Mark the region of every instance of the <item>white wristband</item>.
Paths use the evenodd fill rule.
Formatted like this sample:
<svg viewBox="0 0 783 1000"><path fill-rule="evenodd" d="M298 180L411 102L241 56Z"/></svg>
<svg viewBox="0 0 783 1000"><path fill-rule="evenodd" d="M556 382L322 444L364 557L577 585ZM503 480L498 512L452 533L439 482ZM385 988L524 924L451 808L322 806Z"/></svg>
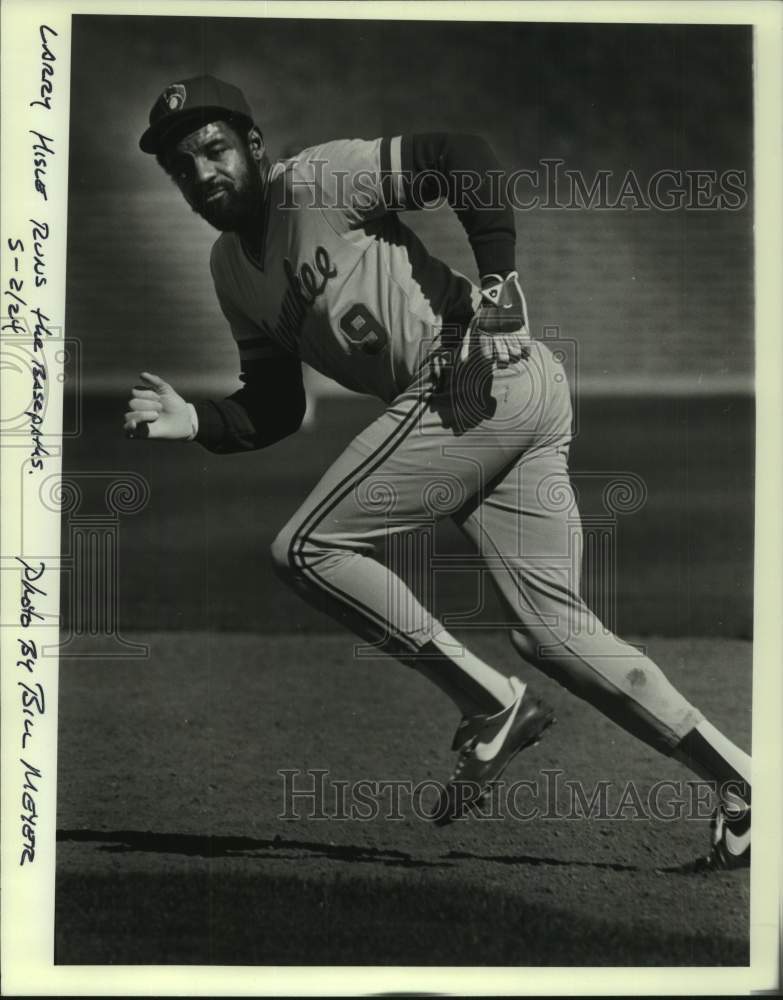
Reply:
<svg viewBox="0 0 783 1000"><path fill-rule="evenodd" d="M188 410L191 424L191 434L186 440L191 441L195 439L197 435L199 427L199 423L197 413L193 404L187 403Z"/></svg>

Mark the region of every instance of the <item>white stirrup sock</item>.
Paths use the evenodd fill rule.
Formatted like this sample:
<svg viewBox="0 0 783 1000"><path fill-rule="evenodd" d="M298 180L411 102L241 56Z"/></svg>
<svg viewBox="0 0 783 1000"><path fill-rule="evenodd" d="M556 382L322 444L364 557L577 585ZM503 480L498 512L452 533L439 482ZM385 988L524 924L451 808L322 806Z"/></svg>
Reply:
<svg viewBox="0 0 783 1000"><path fill-rule="evenodd" d="M512 703L518 695L508 678L476 656L446 630L442 630L433 638L431 646L443 657L423 656L414 666L453 700L464 716L469 717L478 713L494 714Z"/></svg>
<svg viewBox="0 0 783 1000"><path fill-rule="evenodd" d="M729 783L726 787L747 785L742 794L747 798L750 793L752 760L750 756L743 751L706 720L702 720L696 726L680 743L673 751L672 756L687 766L701 777L722 785Z"/></svg>

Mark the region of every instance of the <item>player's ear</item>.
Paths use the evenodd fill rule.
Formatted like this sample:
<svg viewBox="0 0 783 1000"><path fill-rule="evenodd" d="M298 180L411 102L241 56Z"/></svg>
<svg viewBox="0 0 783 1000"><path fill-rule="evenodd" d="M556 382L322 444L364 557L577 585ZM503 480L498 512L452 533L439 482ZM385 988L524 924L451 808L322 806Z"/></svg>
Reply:
<svg viewBox="0 0 783 1000"><path fill-rule="evenodd" d="M258 161L263 159L265 151L265 146L262 133L258 127L253 125L248 132L247 137L248 147L254 159Z"/></svg>

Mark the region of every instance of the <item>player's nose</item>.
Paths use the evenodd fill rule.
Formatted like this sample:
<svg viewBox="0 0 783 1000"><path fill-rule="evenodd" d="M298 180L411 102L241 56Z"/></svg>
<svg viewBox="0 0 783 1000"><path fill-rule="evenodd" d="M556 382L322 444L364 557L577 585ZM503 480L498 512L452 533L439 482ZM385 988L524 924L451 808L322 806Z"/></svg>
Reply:
<svg viewBox="0 0 783 1000"><path fill-rule="evenodd" d="M215 172L215 166L208 157L195 157L193 165L193 178L197 186L208 184L214 178Z"/></svg>

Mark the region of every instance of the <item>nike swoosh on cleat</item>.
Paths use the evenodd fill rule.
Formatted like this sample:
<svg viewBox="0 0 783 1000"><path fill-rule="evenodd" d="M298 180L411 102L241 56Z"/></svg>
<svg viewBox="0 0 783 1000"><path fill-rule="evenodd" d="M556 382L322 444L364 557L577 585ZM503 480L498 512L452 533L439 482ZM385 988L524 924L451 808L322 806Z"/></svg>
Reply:
<svg viewBox="0 0 783 1000"><path fill-rule="evenodd" d="M750 829L740 835L734 834L730 829L726 828L724 832L725 844L728 852L733 856L738 857L745 853L750 846Z"/></svg>
<svg viewBox="0 0 783 1000"><path fill-rule="evenodd" d="M523 698L519 698L514 704L513 709L505 723L490 742L482 743L478 741L473 751L475 757L482 762L487 762L493 759L500 750L514 722Z"/></svg>

